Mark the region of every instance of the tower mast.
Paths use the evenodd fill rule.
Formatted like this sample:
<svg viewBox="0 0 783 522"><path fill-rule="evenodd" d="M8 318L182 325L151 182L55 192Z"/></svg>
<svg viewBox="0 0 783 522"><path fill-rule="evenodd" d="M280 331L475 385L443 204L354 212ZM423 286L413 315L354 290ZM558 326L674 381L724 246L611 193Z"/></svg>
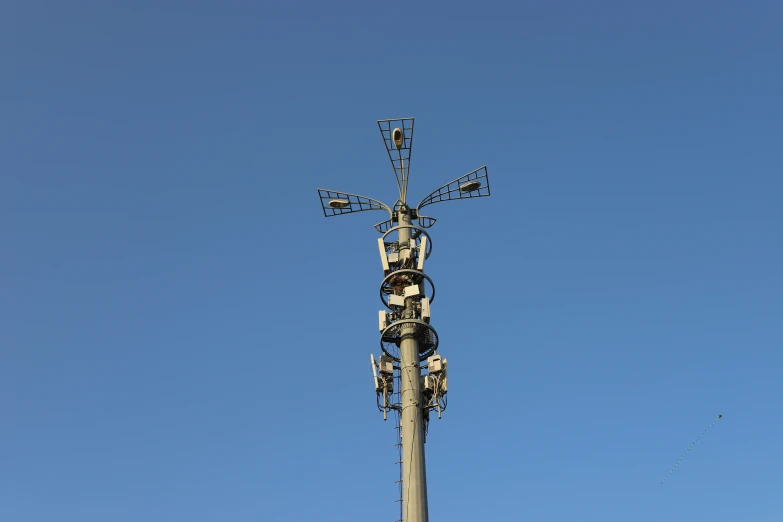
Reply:
<svg viewBox="0 0 783 522"><path fill-rule="evenodd" d="M392 207L369 197L318 188L325 217L369 210L385 210L390 218L375 225L376 230L382 234L378 244L384 275L379 294L386 309L379 311L380 346L382 352L377 361L370 355L378 408L387 419L387 412L394 411L399 420L401 512L399 522L428 522L428 501L424 444L431 410L436 411L439 418L447 405L446 397L448 389L447 372L448 361L438 353L438 334L430 324L431 306L435 296L434 284L424 271L424 265L432 250L432 242L426 230L437 220L420 214L422 208L430 204L457 199L490 196L486 165L434 190L414 208L408 207L407 196L414 121L412 117L377 121L397 180L399 197Z"/></svg>

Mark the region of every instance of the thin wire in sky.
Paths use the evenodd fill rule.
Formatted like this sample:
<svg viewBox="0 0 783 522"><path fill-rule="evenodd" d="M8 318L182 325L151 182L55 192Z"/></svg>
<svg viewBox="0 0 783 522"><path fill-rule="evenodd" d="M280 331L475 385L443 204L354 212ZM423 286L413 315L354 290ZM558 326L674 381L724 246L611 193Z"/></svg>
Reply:
<svg viewBox="0 0 783 522"><path fill-rule="evenodd" d="M671 475L694 445L698 442L700 438L722 418L722 415L719 414L715 420L697 437L685 451L675 464L669 471L660 484L664 484L670 475Z"/></svg>

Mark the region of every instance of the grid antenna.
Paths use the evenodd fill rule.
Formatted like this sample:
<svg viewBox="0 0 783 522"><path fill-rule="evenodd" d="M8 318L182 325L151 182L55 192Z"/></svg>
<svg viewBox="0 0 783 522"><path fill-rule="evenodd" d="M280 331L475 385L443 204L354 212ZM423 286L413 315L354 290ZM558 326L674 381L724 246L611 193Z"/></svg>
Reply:
<svg viewBox="0 0 783 522"><path fill-rule="evenodd" d="M400 199L401 204L406 204L408 182L414 125L414 118L396 118L398 119L378 120L378 124L390 160L396 177Z"/></svg>

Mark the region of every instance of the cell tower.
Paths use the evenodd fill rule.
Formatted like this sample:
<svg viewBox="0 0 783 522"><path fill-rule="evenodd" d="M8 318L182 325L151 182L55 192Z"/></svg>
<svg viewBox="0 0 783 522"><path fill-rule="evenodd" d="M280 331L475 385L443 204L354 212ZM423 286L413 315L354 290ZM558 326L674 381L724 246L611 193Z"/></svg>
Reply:
<svg viewBox="0 0 783 522"><path fill-rule="evenodd" d="M391 208L380 201L364 196L318 188L324 215L328 217L370 210L382 210L388 212L390 218L375 225L375 229L382 235L377 241L384 275L380 288L380 298L385 308L378 313L381 353L378 359L370 354L377 404L385 419L390 411L395 414L400 468L400 522L428 522L428 510L424 445L431 411L437 411L439 419L447 404L447 360L438 353L438 335L431 324L431 308L435 295L434 283L424 272L425 261L432 253L432 242L426 230L437 221L420 213L423 207L444 201L489 196L490 192L486 165L434 190L413 209L407 205L407 194L414 125L413 117L377 121L397 182L399 197Z"/></svg>

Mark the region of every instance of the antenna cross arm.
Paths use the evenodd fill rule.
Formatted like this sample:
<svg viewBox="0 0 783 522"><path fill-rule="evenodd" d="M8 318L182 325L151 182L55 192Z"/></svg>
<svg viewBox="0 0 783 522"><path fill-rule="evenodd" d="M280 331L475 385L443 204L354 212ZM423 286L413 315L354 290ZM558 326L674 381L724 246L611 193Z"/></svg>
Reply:
<svg viewBox="0 0 783 522"><path fill-rule="evenodd" d="M325 217L329 217L344 214L372 210L384 210L391 215L392 211L387 205L375 199L364 196L319 188L318 191L322 207Z"/></svg>
<svg viewBox="0 0 783 522"><path fill-rule="evenodd" d="M422 200L416 208L417 214L419 210L428 205L440 202L459 199L463 199L490 196L490 189L486 165L481 167L446 184L434 191Z"/></svg>

